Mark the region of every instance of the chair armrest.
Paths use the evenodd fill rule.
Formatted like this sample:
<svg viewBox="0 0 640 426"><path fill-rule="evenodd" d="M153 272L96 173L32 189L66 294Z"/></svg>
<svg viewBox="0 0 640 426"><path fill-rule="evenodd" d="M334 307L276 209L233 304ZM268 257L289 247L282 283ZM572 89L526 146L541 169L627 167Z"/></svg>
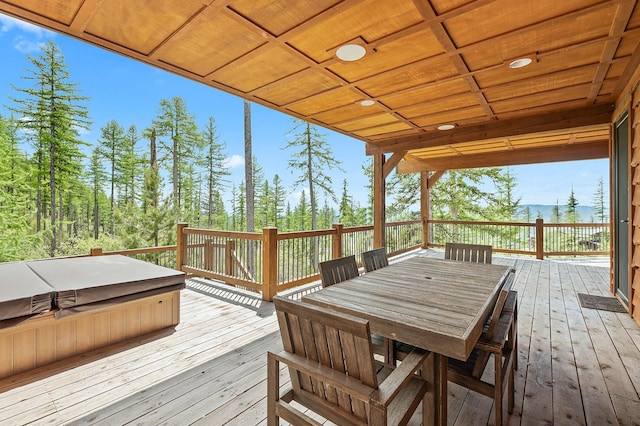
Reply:
<svg viewBox="0 0 640 426"><path fill-rule="evenodd" d="M332 386L340 390L348 390L347 392L362 400L368 400L374 391L374 389L362 383L360 380L352 378L336 371L319 363L285 351L276 354L268 352L268 358L273 358L300 372Z"/></svg>
<svg viewBox="0 0 640 426"><path fill-rule="evenodd" d="M509 335L510 328L513 327L515 312L506 312L501 315L493 335L491 339L483 339L482 336L476 344L474 348L484 351L495 353L500 353L505 345Z"/></svg>
<svg viewBox="0 0 640 426"><path fill-rule="evenodd" d="M389 405L407 383L414 378L423 380L415 376L415 372L419 370L422 366L424 361L431 353L420 348L415 348L402 362L398 367L394 369L391 373L378 387L377 394L372 397L386 407Z"/></svg>

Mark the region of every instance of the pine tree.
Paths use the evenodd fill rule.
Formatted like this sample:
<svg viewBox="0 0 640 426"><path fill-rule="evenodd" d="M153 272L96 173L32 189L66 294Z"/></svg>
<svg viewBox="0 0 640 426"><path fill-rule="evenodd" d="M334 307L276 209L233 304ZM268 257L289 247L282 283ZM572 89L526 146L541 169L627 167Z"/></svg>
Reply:
<svg viewBox="0 0 640 426"><path fill-rule="evenodd" d="M311 229L317 229L317 220L316 189L320 190L337 202L332 187L332 178L330 174L333 169L344 171L340 166L341 162L335 159L327 142L324 135L319 133L316 127L307 122L296 120L293 129L288 133L294 133L294 139L286 144L285 149L295 149L287 163L292 170L299 170L300 174L294 184L308 189L311 212Z"/></svg>
<svg viewBox="0 0 640 426"><path fill-rule="evenodd" d="M102 156L96 148L94 150L90 158L88 173L92 189L93 199L93 239L99 239L100 223L100 212L99 197L101 193L101 187L107 176L107 173L101 160ZM110 213L110 220L113 220L112 211Z"/></svg>
<svg viewBox="0 0 640 426"><path fill-rule="evenodd" d="M122 156L125 151L125 131L116 120L110 120L101 130L101 135L98 147L95 153L109 164L108 179L110 186L109 201L110 199L109 224L109 231L113 236L115 232L114 227L115 193L116 185L123 181L118 170L122 170L121 160Z"/></svg>
<svg viewBox="0 0 640 426"><path fill-rule="evenodd" d="M463 220L489 220L497 213L488 211L486 207L494 200L494 192L485 184L492 184L494 188L503 179L502 170L498 168L480 168L464 170L449 170L434 186L431 193L432 197L432 208L434 219Z"/></svg>
<svg viewBox="0 0 640 426"><path fill-rule="evenodd" d="M567 203L565 217L565 221L569 223L575 223L579 222L579 214L577 210L578 202L575 196L574 190L572 187Z"/></svg>
<svg viewBox="0 0 640 426"><path fill-rule="evenodd" d="M268 179L264 179L259 189L258 193L256 215L256 228L260 229L268 226L272 226L273 222L271 205L273 196L271 188Z"/></svg>
<svg viewBox="0 0 640 426"><path fill-rule="evenodd" d="M24 78L32 82L31 87L23 88L13 87L25 97L21 99L12 98L16 105L10 109L20 115L22 124L35 138L34 145L40 168L39 173L45 174L44 164L48 164L47 183L49 187L50 249L50 256L54 256L59 242L62 237L61 226L64 216L63 196L71 187L73 177L77 182L81 169L80 163L82 156L79 147L87 144L79 139L79 129L90 129L87 108L81 104L88 98L80 96L77 84L69 83L69 74L60 50L54 42L50 41L41 47L39 57L27 56L34 68L27 70L29 75Z"/></svg>
<svg viewBox="0 0 640 426"><path fill-rule="evenodd" d="M513 221L516 216L520 204L521 198L515 198L514 191L517 185L515 176L512 175L510 168L506 168L506 173L501 173L499 178L493 180L495 187L494 195L489 203L491 217L489 219L493 221Z"/></svg>
<svg viewBox="0 0 640 426"><path fill-rule="evenodd" d="M31 186L29 176L33 171L21 153L18 147L18 131L17 122L13 118L6 120L0 115L0 262L12 261L27 258L39 236L33 230L29 211Z"/></svg>
<svg viewBox="0 0 640 426"><path fill-rule="evenodd" d="M561 219L561 214L558 199L557 199L555 204L552 208L550 220L551 223L560 223Z"/></svg>
<svg viewBox="0 0 640 426"><path fill-rule="evenodd" d="M272 192L273 196L271 202L272 200L271 211L272 209L271 215L273 218L273 226L277 227L281 227L283 219L282 217L285 203L286 194L284 190L282 182L278 174L275 174L272 183Z"/></svg>
<svg viewBox="0 0 640 426"><path fill-rule="evenodd" d="M204 146L202 134L198 131L194 116L189 113L185 101L180 97L174 97L169 100L165 99L161 100L157 118L152 121L152 127L157 133L159 150L163 153L159 158L159 163L170 165L170 180L172 187L173 205L177 220L180 216L183 197L187 195L182 193L190 178L189 172L192 168L194 162L201 158L199 150Z"/></svg>
<svg viewBox="0 0 640 426"><path fill-rule="evenodd" d="M140 196L137 192L142 184L140 177L144 175L143 160L137 150L137 145L140 140L136 125L131 125L126 132L124 139L124 146L120 161L120 167L119 171L122 178L122 183L123 189L121 199L122 205L133 204L139 200Z"/></svg>
<svg viewBox="0 0 640 426"><path fill-rule="evenodd" d="M601 223L604 223L608 221L608 207L606 193L603 178L599 177L593 200L594 209L594 213L595 219Z"/></svg>
<svg viewBox="0 0 640 426"><path fill-rule="evenodd" d="M387 210L387 214L388 220L394 221L411 220L419 218L420 214L419 210L420 192L420 175L415 173L413 174L393 174L389 180L387 187L388 192L387 194L388 198L394 200Z"/></svg>
<svg viewBox="0 0 640 426"><path fill-rule="evenodd" d="M226 186L227 182L226 178L231 174L225 163L225 154L226 144L219 142L219 138L215 121L213 117L209 117L207 124L203 133L203 138L205 142L206 150L204 158L205 180L205 199L206 225L211 228L215 220L220 214L218 205L220 200L216 198L216 193L218 198L220 193Z"/></svg>
<svg viewBox="0 0 640 426"><path fill-rule="evenodd" d="M355 226L354 210L353 212L352 197L348 193L348 186L347 179L343 179L343 187L339 207L339 219L342 224L346 226Z"/></svg>

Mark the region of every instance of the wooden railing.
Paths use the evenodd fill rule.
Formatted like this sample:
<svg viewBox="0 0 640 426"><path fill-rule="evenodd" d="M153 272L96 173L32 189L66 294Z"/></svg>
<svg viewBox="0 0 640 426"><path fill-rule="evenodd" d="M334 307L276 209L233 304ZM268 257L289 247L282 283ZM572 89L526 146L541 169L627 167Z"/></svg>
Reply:
<svg viewBox="0 0 640 426"><path fill-rule="evenodd" d="M373 226L344 228L341 224L334 224L331 229L293 232L278 232L277 228L264 228L262 233L236 232L191 228L181 223L178 227L177 262L178 268L189 274L220 280L239 287L262 292L264 300L270 300L279 292L318 280L318 263L346 255L355 254L359 258L362 252L373 248ZM387 236L389 243L389 254L393 255L416 248L421 245L420 221L390 223L387 227Z"/></svg>
<svg viewBox="0 0 640 426"><path fill-rule="evenodd" d="M92 250L91 255L122 254L184 271L189 275L216 279L238 287L261 293L264 300L271 300L279 292L318 280L318 263L330 259L355 254L359 262L361 253L373 248L373 226L347 227L335 223L331 229L293 232L278 232L277 228L264 228L262 232L238 232L191 228L186 224L178 224L177 245L169 246L105 252L98 248ZM609 255L610 224L544 224L541 219L534 223L510 222L506 223L432 220L428 222L430 239L428 246L439 247L450 241L492 245L494 251L514 254L533 255L541 259L547 256L574 255ZM387 255L392 256L423 246L422 221L392 222L386 225Z"/></svg>
<svg viewBox="0 0 640 426"><path fill-rule="evenodd" d="M474 244L484 244L491 245L494 251L515 254L533 255L540 259L551 256L610 255L610 223L546 223L541 219L537 219L535 223L505 222L485 222L463 221L433 220L428 221L429 229L429 247L442 247L446 242L451 241Z"/></svg>

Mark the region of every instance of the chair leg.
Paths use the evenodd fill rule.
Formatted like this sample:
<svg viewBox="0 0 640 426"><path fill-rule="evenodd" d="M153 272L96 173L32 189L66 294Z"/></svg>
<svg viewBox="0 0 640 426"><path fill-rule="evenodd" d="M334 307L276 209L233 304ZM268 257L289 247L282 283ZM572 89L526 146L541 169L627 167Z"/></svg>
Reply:
<svg viewBox="0 0 640 426"><path fill-rule="evenodd" d="M515 368L514 370L515 359L512 359L512 363L509 369L508 396L508 413L511 414L513 413L514 405L514 396L515 388L514 384ZM510 356L517 358L517 352L512 352Z"/></svg>
<svg viewBox="0 0 640 426"><path fill-rule="evenodd" d="M279 362L274 358L269 351L267 354L268 359L267 384L267 421L268 426L275 426L279 424L279 419L276 415L276 405L280 395L279 382Z"/></svg>
<svg viewBox="0 0 640 426"><path fill-rule="evenodd" d="M502 374L502 356L498 354L493 354L495 362L494 395L495 419L495 426L502 425L502 401L503 397Z"/></svg>
<svg viewBox="0 0 640 426"><path fill-rule="evenodd" d="M513 343L514 361L513 359L514 370L518 370L518 329L517 320L518 304L516 298L515 305L515 310L513 314L514 315L513 328Z"/></svg>

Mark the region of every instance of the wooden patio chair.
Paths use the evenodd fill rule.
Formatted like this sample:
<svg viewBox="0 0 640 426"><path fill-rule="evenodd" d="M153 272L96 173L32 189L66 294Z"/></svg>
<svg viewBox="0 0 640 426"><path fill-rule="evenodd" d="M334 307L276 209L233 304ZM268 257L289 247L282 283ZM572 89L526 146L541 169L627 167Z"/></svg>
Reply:
<svg viewBox="0 0 640 426"><path fill-rule="evenodd" d="M322 286L324 288L358 276L359 272L355 257L355 255L350 255L342 258L334 259L319 263ZM391 340L373 334L372 339L373 349L375 353L382 357L385 365L390 366L394 366L394 359L391 353Z"/></svg>
<svg viewBox="0 0 640 426"><path fill-rule="evenodd" d="M350 255L345 257L334 259L319 263L320 275L323 288L333 285L351 278L357 277L359 274L357 263L354 255Z"/></svg>
<svg viewBox="0 0 640 426"><path fill-rule="evenodd" d="M457 260L462 261L492 264L492 246L488 245L480 245L457 243L445 243L445 259Z"/></svg>
<svg viewBox="0 0 640 426"><path fill-rule="evenodd" d="M388 261L385 247L381 247L373 250L363 252L362 256L365 272L370 272L380 268L385 267L389 265Z"/></svg>
<svg viewBox="0 0 640 426"><path fill-rule="evenodd" d="M514 358L517 351L515 345L516 338L515 327L515 312L509 312L505 307L510 295L515 294L517 301L517 292L511 291L515 274L511 271L501 289L490 319L485 328L472 353L466 361L461 361L454 359L449 360L448 380L494 399L495 409L495 425L501 425L503 421L503 399L505 388L507 388L508 406L508 413L512 413L514 404ZM482 377L491 355L494 359L494 376L493 383L485 382Z"/></svg>
<svg viewBox="0 0 640 426"><path fill-rule="evenodd" d="M267 407L267 417L269 426L278 425L281 418L292 424L320 425L321 423L301 411L290 403L294 401L334 423L341 425L369 424L382 425L406 425L431 385L416 374L429 354L423 350L417 350L408 356L400 367L393 370L382 369L378 374L370 343L369 321L277 296L274 300L284 350L278 354L268 352ZM292 390L280 395L280 362L288 367Z"/></svg>

